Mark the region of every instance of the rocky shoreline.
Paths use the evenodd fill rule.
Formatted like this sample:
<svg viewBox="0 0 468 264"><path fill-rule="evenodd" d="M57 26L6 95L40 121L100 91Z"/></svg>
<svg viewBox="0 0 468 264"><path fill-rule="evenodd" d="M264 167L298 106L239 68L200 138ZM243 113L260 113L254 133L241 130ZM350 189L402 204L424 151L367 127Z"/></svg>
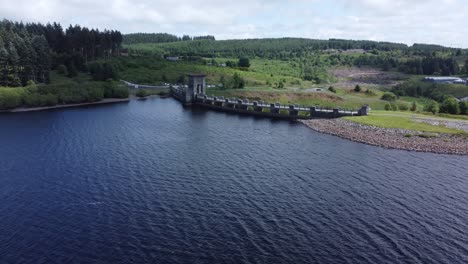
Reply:
<svg viewBox="0 0 468 264"><path fill-rule="evenodd" d="M442 134L424 133L411 130L383 128L365 125L342 119L313 119L299 121L316 131L329 134L357 142L386 148L443 154L468 155L468 137L457 135Z"/></svg>

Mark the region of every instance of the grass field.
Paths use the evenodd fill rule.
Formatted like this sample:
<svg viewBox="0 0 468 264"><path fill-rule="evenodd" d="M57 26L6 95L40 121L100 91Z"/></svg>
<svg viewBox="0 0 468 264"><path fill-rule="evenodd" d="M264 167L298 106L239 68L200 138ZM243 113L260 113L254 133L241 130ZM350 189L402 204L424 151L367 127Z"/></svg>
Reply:
<svg viewBox="0 0 468 264"><path fill-rule="evenodd" d="M435 133L456 134L468 136L468 133L463 131L441 125L440 126L432 125L427 123L419 122L412 120L415 118L428 118L427 115L413 113L407 112L398 112L376 111L372 111L368 116L364 116L346 117L344 119L363 124L368 125L386 128L392 128L405 129L419 131L424 132ZM445 118L438 117L437 118L443 119Z"/></svg>

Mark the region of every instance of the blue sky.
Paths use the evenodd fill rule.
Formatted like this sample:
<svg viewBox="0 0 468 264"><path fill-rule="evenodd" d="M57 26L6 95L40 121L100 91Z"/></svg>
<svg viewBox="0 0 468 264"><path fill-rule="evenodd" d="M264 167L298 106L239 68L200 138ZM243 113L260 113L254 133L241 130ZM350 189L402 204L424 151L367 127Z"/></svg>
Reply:
<svg viewBox="0 0 468 264"><path fill-rule="evenodd" d="M360 39L399 42L408 44L419 43L431 43L457 47L468 48L468 29L465 16L468 12L468 0L462 0L289 0L237 0L225 1L203 0L23 0L0 0L0 17L13 20L46 22L57 21L64 25L77 24L95 28L118 29L124 33L139 32L164 32L180 35L184 34L195 35L214 35L218 39L258 38L271 37L298 37L326 39L331 38Z"/></svg>

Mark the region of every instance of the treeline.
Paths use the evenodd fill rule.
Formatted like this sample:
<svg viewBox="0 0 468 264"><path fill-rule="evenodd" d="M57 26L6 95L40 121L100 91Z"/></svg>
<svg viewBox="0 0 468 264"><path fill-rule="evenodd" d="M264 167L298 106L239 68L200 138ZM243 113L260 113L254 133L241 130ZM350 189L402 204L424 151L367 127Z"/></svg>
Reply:
<svg viewBox="0 0 468 264"><path fill-rule="evenodd" d="M192 37L188 35L183 35L181 38L175 35L164 33L134 33L130 34L125 34L123 37L123 43L126 44L149 43L165 43L182 41L203 40L215 40L215 37L210 35L206 36L196 36Z"/></svg>
<svg viewBox="0 0 468 264"><path fill-rule="evenodd" d="M123 38L120 32L116 31L101 31L78 26L71 26L64 30L59 23L50 24L30 23L26 24L4 20L0 22L0 86L9 86L13 87L26 85L29 80L39 83L47 83L50 81L49 74L50 70L56 68L60 65L65 65L69 76L72 77L77 74L77 71L87 71L86 65L88 61L108 57L119 54L120 49Z"/></svg>
<svg viewBox="0 0 468 264"><path fill-rule="evenodd" d="M91 82L81 83L70 81L71 82L51 84L47 85L43 84L36 85L31 83L28 87L10 88L0 88L0 110L6 110L21 107L36 107L53 106L59 104L66 104L90 102L94 102L99 101L105 98L127 98L129 94L127 88L120 86L115 82L111 81L103 82Z"/></svg>
<svg viewBox="0 0 468 264"><path fill-rule="evenodd" d="M236 40L208 41L202 41L204 40L185 42L178 42L161 44L160 48L162 48L170 54L178 54L184 56L191 56L196 55L204 57L255 57L273 59L287 59L303 57L305 53L332 49L339 50L359 49L368 50L374 50L388 51L408 48L406 44L402 44L383 42L347 40L330 39L332 40L319 40L296 38L282 38L280 39L258 39Z"/></svg>
<svg viewBox="0 0 468 264"><path fill-rule="evenodd" d="M454 75L460 73L460 68L457 61L453 58L428 57L420 59L411 59L405 62L400 65L400 71L411 74L426 75L446 75L444 76Z"/></svg>
<svg viewBox="0 0 468 264"><path fill-rule="evenodd" d="M181 56L224 57L253 57L273 59L287 59L304 57L304 54L320 51L336 51L361 50L365 52L377 54L379 52L401 51L406 56L426 56L433 55L434 52L451 52L454 54L461 55L462 50L433 45L416 44L412 46L408 46L404 44L385 42L354 40L333 39L327 40L321 40L297 38L254 39L236 40L207 41L199 40L185 36L180 40L196 40L194 41L169 41L172 43L164 43L157 41L131 39L123 41L128 44L161 43L157 47L171 54L177 54ZM143 47L136 45L134 48Z"/></svg>
<svg viewBox="0 0 468 264"><path fill-rule="evenodd" d="M392 88L393 94L397 96L425 97L433 100L425 105L425 111L436 113L462 114L467 115L468 113L468 102L462 101L458 102L455 98L462 98L468 96L468 91L465 85L439 84L424 82L420 80L412 79L396 86Z"/></svg>
<svg viewBox="0 0 468 264"><path fill-rule="evenodd" d="M40 82L49 82L50 61L49 48L48 43L44 35L36 34L28 29L25 25L4 20L0 22L0 86L10 86L14 87L26 85L29 80Z"/></svg>

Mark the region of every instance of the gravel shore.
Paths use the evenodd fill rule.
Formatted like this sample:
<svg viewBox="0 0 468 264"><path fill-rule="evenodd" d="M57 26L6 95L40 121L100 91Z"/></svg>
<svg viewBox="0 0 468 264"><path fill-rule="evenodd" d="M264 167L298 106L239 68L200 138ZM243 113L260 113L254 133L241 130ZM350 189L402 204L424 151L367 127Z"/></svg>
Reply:
<svg viewBox="0 0 468 264"><path fill-rule="evenodd" d="M340 119L313 119L299 121L316 131L329 134L354 141L371 145L387 148L434 153L447 154L468 155L468 138L463 136L455 135L442 134L424 133L411 130L383 128L359 124L351 121Z"/></svg>

